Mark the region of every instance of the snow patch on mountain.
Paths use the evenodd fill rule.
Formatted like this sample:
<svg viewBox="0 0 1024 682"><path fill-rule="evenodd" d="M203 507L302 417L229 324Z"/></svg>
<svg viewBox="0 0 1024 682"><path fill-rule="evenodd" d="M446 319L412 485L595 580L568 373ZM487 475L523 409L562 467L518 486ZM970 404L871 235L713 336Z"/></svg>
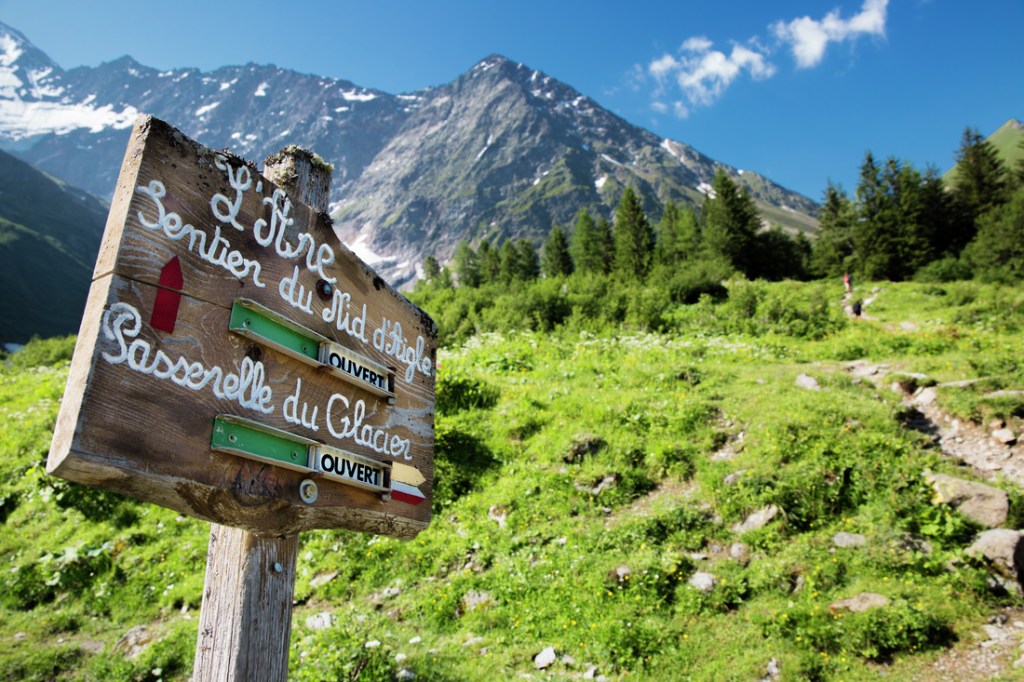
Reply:
<svg viewBox="0 0 1024 682"><path fill-rule="evenodd" d="M7 138L15 141L39 135L50 134L62 135L81 128L87 129L92 133L98 133L107 128L124 129L131 127L139 113L134 107L128 106L118 112L110 105L95 107L89 104L60 104L52 102L26 102L19 100L0 100L0 134Z"/></svg>
<svg viewBox="0 0 1024 682"><path fill-rule="evenodd" d="M709 184L705 182L701 182L696 188L698 191L712 199L716 199L716 193L713 187Z"/></svg>
<svg viewBox="0 0 1024 682"><path fill-rule="evenodd" d="M9 67L14 64L23 53L20 42L16 40L13 36L6 34L0 34L0 66Z"/></svg>
<svg viewBox="0 0 1024 682"><path fill-rule="evenodd" d="M366 102L371 101L377 98L377 95L371 92L366 91L360 92L354 89L346 91L342 91L341 94L344 99L348 101L355 101Z"/></svg>
<svg viewBox="0 0 1024 682"><path fill-rule="evenodd" d="M370 243L372 229L362 231L355 241L346 245L353 253L365 263L372 267L394 263L398 258L379 255L370 247Z"/></svg>

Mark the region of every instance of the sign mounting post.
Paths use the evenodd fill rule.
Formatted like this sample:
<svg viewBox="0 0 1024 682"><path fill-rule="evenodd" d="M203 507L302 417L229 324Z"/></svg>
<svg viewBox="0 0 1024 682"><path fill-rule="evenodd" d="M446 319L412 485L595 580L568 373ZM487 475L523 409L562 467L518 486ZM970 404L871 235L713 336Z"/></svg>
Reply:
<svg viewBox="0 0 1024 682"><path fill-rule="evenodd" d="M134 128L115 193L46 468L52 474L164 506L212 522L194 679L285 679L299 532L319 528L344 528L411 539L429 523L433 473L433 424L436 327L430 318L387 285L335 238L327 212L330 171L310 153L291 148L267 160L265 176L241 158L204 148L159 119L140 117Z"/></svg>

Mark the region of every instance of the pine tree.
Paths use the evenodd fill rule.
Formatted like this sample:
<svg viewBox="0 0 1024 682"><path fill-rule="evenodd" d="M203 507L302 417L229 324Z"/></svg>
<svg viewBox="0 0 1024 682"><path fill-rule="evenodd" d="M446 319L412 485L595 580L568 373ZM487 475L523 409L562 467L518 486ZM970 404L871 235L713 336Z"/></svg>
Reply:
<svg viewBox="0 0 1024 682"><path fill-rule="evenodd" d="M723 169L719 168L712 183L713 195L705 201L702 218L704 223L702 234L704 243L711 254L725 259L738 269L748 274L754 262L756 235L762 224L753 202L748 193L740 188L726 173Z"/></svg>
<svg viewBox="0 0 1024 682"><path fill-rule="evenodd" d="M518 259L520 279L527 281L539 278L540 270L536 249L528 239L519 239L516 244L518 255Z"/></svg>
<svg viewBox="0 0 1024 682"><path fill-rule="evenodd" d="M679 206L670 200L666 205L656 231L655 261L657 265L669 267L677 265L686 260L694 257L700 246L700 235L697 216L691 208Z"/></svg>
<svg viewBox="0 0 1024 682"><path fill-rule="evenodd" d="M472 249L468 241L464 240L457 245L453 258L453 263L455 271L458 276L458 281L460 286L471 287L478 287L481 281L480 279L479 264L476 252Z"/></svg>
<svg viewBox="0 0 1024 682"><path fill-rule="evenodd" d="M1018 145L1019 149L1021 150L1021 154L1017 161L1014 169L1015 183L1017 188L1024 186L1024 136L1022 136Z"/></svg>
<svg viewBox="0 0 1024 682"><path fill-rule="evenodd" d="M817 240L813 243L811 259L811 272L818 277L838 277L850 270L854 251L853 233L856 221L855 209L849 197L843 189L829 182L826 191L820 215L820 228Z"/></svg>
<svg viewBox="0 0 1024 682"><path fill-rule="evenodd" d="M603 240L601 232L593 219L585 209L581 209L578 215L572 241L572 255L576 270L583 272L606 274L608 269L609 250Z"/></svg>
<svg viewBox="0 0 1024 682"><path fill-rule="evenodd" d="M502 283L508 284L520 278L520 269L518 263L519 255L514 243L511 239L506 239L502 244L499 250L500 262L500 276L499 278Z"/></svg>
<svg viewBox="0 0 1024 682"><path fill-rule="evenodd" d="M922 222L925 212L922 189L923 179L920 173L910 164L903 164L891 156L887 161L883 178L891 200L893 213L892 228L895 232L894 247L894 257L888 277L894 280L908 279L920 267L933 259L933 246L929 238L929 228Z"/></svg>
<svg viewBox="0 0 1024 682"><path fill-rule="evenodd" d="M573 263L569 249L569 242L563 230L556 224L552 229L542 248L541 271L545 277L552 277L567 276L573 273Z"/></svg>
<svg viewBox="0 0 1024 682"><path fill-rule="evenodd" d="M539 275L539 266L536 251L529 240L523 239L514 241L510 239L504 242L500 250L501 263L500 272L500 280L506 284L519 281L525 281L536 279Z"/></svg>
<svg viewBox="0 0 1024 682"><path fill-rule="evenodd" d="M869 279L887 279L892 269L895 251L892 241L895 236L892 206L883 181L882 170L869 150L861 164L859 183L856 191L857 203L857 221L854 231L856 265L855 269Z"/></svg>
<svg viewBox="0 0 1024 682"><path fill-rule="evenodd" d="M964 245L958 243L955 233L956 229L956 219L952 199L938 170L933 167L929 167L922 178L921 189L922 213L920 217L922 235L929 244L932 259L944 257L957 257Z"/></svg>
<svg viewBox="0 0 1024 682"><path fill-rule="evenodd" d="M961 247L974 237L978 218L988 210L1005 202L1008 197L1008 184L1007 171L994 146L976 131L965 127L956 156L957 162L953 187L953 195L960 221L955 240Z"/></svg>
<svg viewBox="0 0 1024 682"><path fill-rule="evenodd" d="M597 224L597 240L602 258L601 262L602 266L600 271L606 274L610 274L613 268L615 248L614 234L612 225L607 218L601 217Z"/></svg>
<svg viewBox="0 0 1024 682"><path fill-rule="evenodd" d="M485 239L480 244L477 250L477 256L479 267L480 280L482 284L497 282L500 278L500 255L498 250L492 246L489 240Z"/></svg>
<svg viewBox="0 0 1024 682"><path fill-rule="evenodd" d="M757 233L754 238L754 253L747 277L766 279L770 281L778 281L786 279L804 279L807 275L811 251L811 243L801 234L795 237L788 234L776 225L768 230Z"/></svg>
<svg viewBox="0 0 1024 682"><path fill-rule="evenodd" d="M859 272L869 279L887 279L897 281L910 277L919 269L943 253L950 236L947 226L948 215L941 215L945 202L936 171L932 170L923 175L911 165L889 157L883 166L879 166L869 151L861 168L861 179L857 190L858 202L857 220L854 230L854 256Z"/></svg>
<svg viewBox="0 0 1024 682"><path fill-rule="evenodd" d="M423 279L429 282L436 279L440 274L440 266L436 258L432 255L428 255L425 259L423 265Z"/></svg>
<svg viewBox="0 0 1024 682"><path fill-rule="evenodd" d="M977 238L964 250L964 257L972 263L977 276L984 280L1018 285L1024 278L1024 187L1017 189L1008 202L987 212L979 219Z"/></svg>
<svg viewBox="0 0 1024 682"><path fill-rule="evenodd" d="M644 281L652 265L654 245L654 233L644 212L639 199L632 189L627 187L616 209L614 232L615 253L614 260L614 270L621 276Z"/></svg>

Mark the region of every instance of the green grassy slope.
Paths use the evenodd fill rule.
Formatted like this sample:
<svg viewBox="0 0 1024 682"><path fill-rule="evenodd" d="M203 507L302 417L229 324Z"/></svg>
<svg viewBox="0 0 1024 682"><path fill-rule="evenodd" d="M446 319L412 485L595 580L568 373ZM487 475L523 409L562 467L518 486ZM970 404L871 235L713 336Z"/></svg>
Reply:
<svg viewBox="0 0 1024 682"><path fill-rule="evenodd" d="M81 318L92 272L108 210L100 201L81 191L59 182L4 152L0 152L0 292L0 343L24 343L34 335L43 337L76 332Z"/></svg>
<svg viewBox="0 0 1024 682"><path fill-rule="evenodd" d="M1015 168L1020 160L1024 158L1024 147L1021 146L1024 141L1024 125L1015 119L1009 119L986 139L993 144L1000 157L1011 171ZM957 166L953 165L943 176L943 180L948 184L954 183L957 175Z"/></svg>
<svg viewBox="0 0 1024 682"><path fill-rule="evenodd" d="M929 376L921 382L997 376L987 388L943 388L938 399L962 418L1007 419L1019 432L1024 416L1024 397L988 397L988 391L1024 389L1019 350L1024 332L1024 293L970 283L880 285L863 321L842 315L839 283L731 284L730 299L675 309L664 334L570 329L480 335L439 355L434 521L416 540L405 542L349 532L317 531L301 536L290 664L290 680L390 680L404 667L423 680L485 680L518 678L576 679L591 669L614 680L751 680L763 677L773 659L786 679L935 679L929 666L952 647L970 646L987 618L1021 601L989 587L989 569L962 552L978 529L949 506L936 506L921 473L930 470L977 476L940 456L927 437L904 426L909 416L896 393L851 376L846 363L861 358ZM0 373L0 550L6 574L0 600L0 679L181 680L189 678L201 596L207 527L173 513L47 478L41 471L66 369L57 344L33 344ZM889 606L859 614L829 607L836 601L866 592L885 595ZM137 626L148 627L148 644L132 657L118 639ZM1010 492L1012 528L1024 517L1021 490L1005 479L988 481ZM738 527L752 512L773 506L779 511L765 527L745 532ZM545 673L535 670L534 656L552 646L559 658ZM839 531L863 535L862 547L836 547L833 538ZM821 390L799 387L800 375L814 377ZM713 585L706 593L690 582Z"/></svg>

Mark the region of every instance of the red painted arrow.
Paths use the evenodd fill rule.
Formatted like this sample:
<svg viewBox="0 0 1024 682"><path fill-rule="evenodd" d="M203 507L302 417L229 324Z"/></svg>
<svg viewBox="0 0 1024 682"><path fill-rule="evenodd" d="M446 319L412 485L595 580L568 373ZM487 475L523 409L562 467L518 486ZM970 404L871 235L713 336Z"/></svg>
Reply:
<svg viewBox="0 0 1024 682"><path fill-rule="evenodd" d="M181 295L180 291L183 286L183 276L179 260L176 255L162 268L158 284L161 288L157 291L150 322L153 328L173 334L180 304Z"/></svg>

